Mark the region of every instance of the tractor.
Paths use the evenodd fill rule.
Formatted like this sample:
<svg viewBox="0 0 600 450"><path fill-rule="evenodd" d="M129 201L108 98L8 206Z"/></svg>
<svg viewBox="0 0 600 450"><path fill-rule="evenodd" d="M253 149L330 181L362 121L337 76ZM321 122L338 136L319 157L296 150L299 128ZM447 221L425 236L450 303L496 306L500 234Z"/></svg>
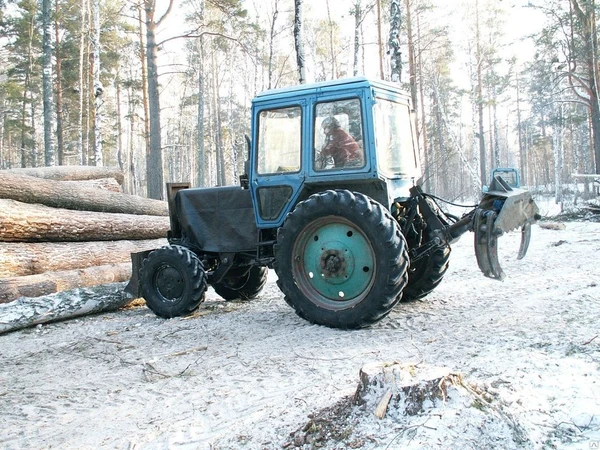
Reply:
<svg viewBox="0 0 600 450"><path fill-rule="evenodd" d="M476 258L485 276L504 279L497 252L497 237L521 226L523 237L520 252L524 257L529 241L530 225L540 218L537 206L529 193L511 187L498 176L475 208L460 217L442 211L435 196L425 193L419 183L421 176L415 133L414 113L408 96L395 84L358 77L270 90L259 94L251 102L251 137L247 137L248 155L239 185L193 189L186 183L167 183L170 224L168 246L132 255L132 278L125 290L134 297L143 297L154 314L166 318L187 315L199 308L209 284L224 300L256 298L266 283L268 270L275 269L277 284L287 302L300 317L312 323L340 329L356 329L369 326L385 318L399 301L408 302L423 298L439 285L447 271L452 243L468 230L474 232Z"/></svg>
<svg viewBox="0 0 600 450"><path fill-rule="evenodd" d="M521 183L519 171L517 169L510 167L497 167L492 170L491 178L492 182L497 176L501 176L504 181L512 188L521 188ZM489 186L485 185L482 189L482 192L485 193L489 190Z"/></svg>

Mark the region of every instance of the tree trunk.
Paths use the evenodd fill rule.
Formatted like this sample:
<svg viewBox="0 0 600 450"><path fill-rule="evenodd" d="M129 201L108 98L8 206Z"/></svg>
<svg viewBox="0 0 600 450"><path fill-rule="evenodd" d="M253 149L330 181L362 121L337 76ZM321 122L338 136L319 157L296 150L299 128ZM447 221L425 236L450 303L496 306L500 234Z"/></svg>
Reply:
<svg viewBox="0 0 600 450"><path fill-rule="evenodd" d="M497 108L497 97L495 92L494 94L494 100L492 108L493 126L494 143L494 147L491 147L490 150L491 152L493 149L495 163L495 167L501 167L501 155L499 134L499 130Z"/></svg>
<svg viewBox="0 0 600 450"><path fill-rule="evenodd" d="M143 118L145 151L146 159L146 164L150 159L150 133L149 116L148 93L147 63L146 58L145 44L143 36L143 28L144 22L142 19L142 11L141 7L138 7L138 12L139 28L138 33L140 44L139 50L141 66L142 97L144 114ZM131 166L132 179L135 180L135 169L133 166L133 151L132 154L132 168ZM133 181L133 187L135 187L135 183ZM132 121L135 116L132 115Z"/></svg>
<svg viewBox="0 0 600 450"><path fill-rule="evenodd" d="M528 175L525 170L526 164L525 145L523 135L523 125L521 115L520 100L520 96L519 75L520 74L516 73L516 96L517 118L518 143L519 149L519 167L521 183L523 185L529 185L529 179Z"/></svg>
<svg viewBox="0 0 600 450"><path fill-rule="evenodd" d="M402 64L400 46L400 37L401 17L400 0L391 0L390 5L390 32L388 44L390 49L391 71L391 82L401 83L401 76Z"/></svg>
<svg viewBox="0 0 600 450"><path fill-rule="evenodd" d="M161 247L167 245L167 239L153 239L148 240L97 241L93 242L62 242L16 243L0 242L0 260L2 264L0 268L0 278L17 277L40 274L46 272L62 271L111 264L129 262L130 254Z"/></svg>
<svg viewBox="0 0 600 450"><path fill-rule="evenodd" d="M441 159L445 160L445 164L443 164L441 172L438 173L438 178L441 183L441 189L442 195L446 196L450 195L448 165L445 155L445 149L446 147L444 131L444 119L442 113L442 100L440 97L437 85L440 81L436 81L436 86L433 90L432 97L433 95L433 103L434 115L437 126L434 128L437 130L438 148L438 154Z"/></svg>
<svg viewBox="0 0 600 450"><path fill-rule="evenodd" d="M174 1L170 0L167 12L156 22L154 18L155 14L155 0L145 0L146 26L146 56L148 75L148 92L150 123L150 148L149 157L147 161L147 190L149 198L158 199L163 199L163 168L161 134L160 109L157 57L156 30L160 24L170 12Z"/></svg>
<svg viewBox="0 0 600 450"><path fill-rule="evenodd" d="M66 184L60 181L48 180L17 174L5 173L0 175L0 198L15 200L26 203L37 203L57 208L63 208L71 210L78 210L130 214L137 214L163 216L168 215L168 209L167 202L149 199L122 193L99 189L85 185L78 185L74 183Z"/></svg>
<svg viewBox="0 0 600 450"><path fill-rule="evenodd" d="M584 58L589 82L588 89L591 126L592 128L592 146L594 154L595 164L595 172L600 175L600 100L598 91L600 87L600 75L598 69L598 41L595 11L595 1L582 2L577 0L571 0L574 9L581 27L583 36L585 53Z"/></svg>
<svg viewBox="0 0 600 450"><path fill-rule="evenodd" d="M213 93L212 97L213 101L213 119L216 165L217 185L222 186L226 185L225 168L225 161L221 130L221 110L219 100L219 90L217 65L215 62L213 66L212 87ZM215 54L213 51L213 59Z"/></svg>
<svg viewBox="0 0 600 450"><path fill-rule="evenodd" d="M80 18L81 22L80 26L79 43L78 87L78 106L79 104L77 131L78 131L78 148L80 161L82 165L87 165L87 160L86 149L84 145L84 136L83 127L84 123L83 119L84 115L84 79L85 51L86 21L87 0L81 0L80 7Z"/></svg>
<svg viewBox="0 0 600 450"><path fill-rule="evenodd" d="M53 103L52 57L51 26L51 0L42 0L42 15L43 29L42 58L43 62L42 77L43 105L44 145L44 162L46 166L51 166L55 164L53 122L54 124Z"/></svg>
<svg viewBox="0 0 600 450"><path fill-rule="evenodd" d="M553 128L552 137L552 143L554 167L555 204L561 204L563 200L562 193L562 174L564 163L563 118L563 108L561 104L556 104L554 107L555 124ZM562 204L561 206L561 212L562 210Z"/></svg>
<svg viewBox="0 0 600 450"><path fill-rule="evenodd" d="M131 276L131 262L112 264L65 271L47 272L41 274L0 279L0 303L8 303L20 297L37 297L63 291L77 288L95 286L108 283L128 281Z"/></svg>
<svg viewBox="0 0 600 450"><path fill-rule="evenodd" d="M268 79L268 89L273 88L273 63L275 48L275 26L277 18L279 13L278 8L278 0L274 0L274 9L270 24L269 50L268 61L267 65L268 69L267 75Z"/></svg>
<svg viewBox="0 0 600 450"><path fill-rule="evenodd" d="M94 108L94 162L96 166L103 166L102 130L102 101L103 87L100 81L100 0L93 0L93 30L92 37L93 59L93 82Z"/></svg>
<svg viewBox="0 0 600 450"><path fill-rule="evenodd" d="M28 156L28 150L33 153L34 141L33 136L27 136L27 107L28 103L32 103L30 97L32 94L32 84L31 80L33 69L33 40L35 16L31 15L27 37L28 41L28 62L24 82L21 109L21 146L20 150L21 162L21 167L27 167L27 158L33 160L33 157L30 153ZM35 162L33 164L35 167Z"/></svg>
<svg viewBox="0 0 600 450"><path fill-rule="evenodd" d="M165 237L170 226L168 217L122 214L71 210L52 208L40 205L27 204L12 200L0 199L0 211L4 211L0 216L0 241L9 242L42 242L116 240L139 239L153 239Z"/></svg>
<svg viewBox="0 0 600 450"><path fill-rule="evenodd" d="M10 303L0 305L0 334L36 325L100 312L113 311L131 302L131 299L127 297L123 291L125 283L110 283L87 288L80 288L35 298L20 298Z"/></svg>
<svg viewBox="0 0 600 450"><path fill-rule="evenodd" d="M336 70L337 66L336 59L337 50L334 44L334 24L331 13L330 7L329 0L325 0L326 5L327 9L327 13L329 29L329 42L330 46L331 68L331 79L335 79L337 78L336 74Z"/></svg>
<svg viewBox="0 0 600 450"><path fill-rule="evenodd" d="M120 170L124 169L123 157L122 140L122 128L121 105L121 88L120 73L120 68L119 68L116 75L114 83L116 94L115 92L116 109L117 131L117 147L116 151L117 155L117 163Z"/></svg>
<svg viewBox="0 0 600 450"><path fill-rule="evenodd" d="M302 38L303 38L302 5L302 0L294 0L295 9L294 28L294 37L298 70L299 83L303 85L306 81L304 48Z"/></svg>
<svg viewBox="0 0 600 450"><path fill-rule="evenodd" d="M4 152L4 127L6 116L6 106L5 93L0 91L0 169L6 168L10 166L11 162L10 153L10 149L8 152L8 158Z"/></svg>
<svg viewBox="0 0 600 450"><path fill-rule="evenodd" d="M139 194L138 185L136 179L136 170L135 157L136 149L135 145L136 129L136 116L135 112L136 108L136 101L133 87L129 84L127 88L128 102L128 113L129 127L128 131L127 168L127 179L125 191L131 194ZM146 145L145 147L147 156L148 145ZM145 92L145 87L142 85L142 91ZM144 138L146 143L147 133ZM130 78L132 75L130 72Z"/></svg>
<svg viewBox="0 0 600 450"><path fill-rule="evenodd" d="M62 166L58 167L24 168L10 169L4 173L10 173L26 175L39 178L66 181L89 180L107 178L114 178L122 186L124 179L123 173L119 170L115 168L101 167L75 166ZM0 172L1 177L4 172Z"/></svg>
<svg viewBox="0 0 600 450"><path fill-rule="evenodd" d="M207 161L205 154L204 134L205 134L204 120L205 112L205 104L204 100L205 96L204 67L204 42L203 37L199 37L199 55L198 62L199 66L198 81L198 107L197 130L197 139L198 143L197 158L197 187L202 187L206 186L206 175L209 171L205 169Z"/></svg>
<svg viewBox="0 0 600 450"><path fill-rule="evenodd" d="M64 161L64 143L63 120L63 104L62 71L62 64L61 47L59 22L60 2L57 0L55 3L55 46L56 68L56 127L57 143L56 152L58 165L63 165Z"/></svg>
<svg viewBox="0 0 600 450"><path fill-rule="evenodd" d="M354 16L354 34L353 57L353 76L358 76L359 53L360 49L360 29L362 20L361 13L362 15L361 9L360 0L355 2L352 12Z"/></svg>
<svg viewBox="0 0 600 450"><path fill-rule="evenodd" d="M427 133L425 104L424 99L424 89L423 62L422 58L423 50L421 46L422 38L420 24L419 14L416 15L417 29L417 52L418 56L417 60L418 72L419 99L421 121L420 128L417 128L417 138L423 138L419 141L422 145L422 160L424 163L425 185L424 183L425 191L431 191L430 163L429 146Z"/></svg>
<svg viewBox="0 0 600 450"><path fill-rule="evenodd" d="M379 65L380 79L385 80L385 75L383 63L383 50L382 27L382 17L381 4L381 0L376 0L377 8L377 15L378 41L379 61Z"/></svg>
<svg viewBox="0 0 600 450"><path fill-rule="evenodd" d="M479 159L480 167L481 187L487 183L486 164L486 155L484 133L483 102L483 85L482 74L483 52L481 46L478 1L476 1L476 47L477 93L478 130L479 148Z"/></svg>
<svg viewBox="0 0 600 450"><path fill-rule="evenodd" d="M416 59L415 54L415 38L413 34L412 21L412 0L405 0L406 6L406 24L408 43L409 82L411 96L413 108L417 111L421 107L418 102L417 93ZM417 127L417 134L419 134L419 127ZM399 62L401 65L401 61L399 58ZM419 117L417 113L415 117Z"/></svg>

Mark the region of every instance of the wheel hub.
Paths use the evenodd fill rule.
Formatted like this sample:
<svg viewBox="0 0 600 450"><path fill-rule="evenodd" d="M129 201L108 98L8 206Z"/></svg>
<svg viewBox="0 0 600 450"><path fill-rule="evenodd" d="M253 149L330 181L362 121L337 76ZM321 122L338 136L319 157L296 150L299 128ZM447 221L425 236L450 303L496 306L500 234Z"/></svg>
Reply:
<svg viewBox="0 0 600 450"><path fill-rule="evenodd" d="M320 262L320 266L323 271L323 275L328 278L332 277L343 276L345 275L347 266L346 261L343 255L340 251L334 249L330 249L323 252L321 256Z"/></svg>
<svg viewBox="0 0 600 450"><path fill-rule="evenodd" d="M183 277L180 271L174 267L170 266L166 266L159 270L156 276L156 287L161 296L168 300L174 300L180 298L184 291L185 286Z"/></svg>
<svg viewBox="0 0 600 450"><path fill-rule="evenodd" d="M344 219L336 218L330 221L324 218L310 224L295 245L293 258L302 274L298 285L309 295L319 302L323 302L330 307L335 303L340 308L342 304L351 305L361 297L370 285L374 273L375 257L372 248L363 233L350 222Z"/></svg>

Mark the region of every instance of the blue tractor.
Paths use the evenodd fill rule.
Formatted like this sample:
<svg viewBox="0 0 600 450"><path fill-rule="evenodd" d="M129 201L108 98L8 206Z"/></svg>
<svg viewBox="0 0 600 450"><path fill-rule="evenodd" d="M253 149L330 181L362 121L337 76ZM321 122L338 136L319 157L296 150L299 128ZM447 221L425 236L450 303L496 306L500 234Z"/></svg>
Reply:
<svg viewBox="0 0 600 450"><path fill-rule="evenodd" d="M352 78L266 91L253 99L248 161L238 187L190 188L186 183L167 184L171 226L166 247L132 255L133 275L126 290L134 296L143 296L149 308L163 318L189 314L199 307L209 284L226 300L255 298L266 283L268 269L274 269L285 300L299 316L313 323L335 328L352 329L370 326L385 317L398 302L423 298L439 285L447 270L452 242L467 231L475 232L475 251L480 268L489 278L504 278L497 256L497 237L506 231L528 226L539 218L537 206L527 191L498 190L485 194L477 207L460 218L442 212L433 196L424 193L419 184L420 171L412 110L409 97L394 84L362 78Z"/></svg>
<svg viewBox="0 0 600 450"><path fill-rule="evenodd" d="M521 183L519 171L517 169L509 167L498 167L492 170L491 179L491 186L496 178L496 177L500 176L504 181L510 188L521 188ZM489 190L490 186L483 186L482 192L485 193Z"/></svg>

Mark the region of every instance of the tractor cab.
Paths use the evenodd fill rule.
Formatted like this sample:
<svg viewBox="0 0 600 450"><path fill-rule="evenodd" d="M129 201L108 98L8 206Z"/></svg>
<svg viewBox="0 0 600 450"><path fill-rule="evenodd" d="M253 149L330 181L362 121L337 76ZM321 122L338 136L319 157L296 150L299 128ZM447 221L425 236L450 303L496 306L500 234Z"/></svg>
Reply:
<svg viewBox="0 0 600 450"><path fill-rule="evenodd" d="M389 207L396 198L410 196L409 190L420 176L414 125L409 97L399 91L396 85L364 78L346 79L267 91L254 98L252 106L252 133L248 171L249 182L258 228L280 227L286 216L298 202L323 189L349 188L366 194Z"/></svg>
<svg viewBox="0 0 600 450"><path fill-rule="evenodd" d="M490 186L495 183L494 182L497 176L500 176L505 183L511 188L520 188L521 184L519 172L516 168L502 168L500 167L493 169L491 176L491 182L489 186L483 186L482 191L486 193L490 190Z"/></svg>

